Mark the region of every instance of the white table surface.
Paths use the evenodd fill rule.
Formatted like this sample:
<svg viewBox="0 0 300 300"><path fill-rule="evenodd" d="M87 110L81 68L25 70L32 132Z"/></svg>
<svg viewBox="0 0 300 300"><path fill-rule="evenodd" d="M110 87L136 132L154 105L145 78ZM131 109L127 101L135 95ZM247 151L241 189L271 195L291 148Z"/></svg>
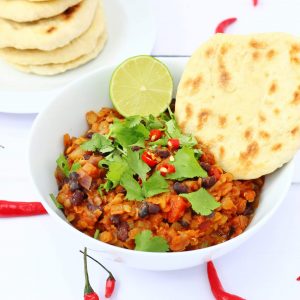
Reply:
<svg viewBox="0 0 300 300"><path fill-rule="evenodd" d="M51 300L55 299L76 300L82 299L84 279L82 269L82 256L78 252L78 244L60 231L60 227L48 216L26 218L0 219L0 300ZM228 291L239 294L247 299L260 300L293 300L300 299L300 282L295 280L300 274L300 240L299 236L300 222L300 173L294 175L294 181L284 202L272 219L262 230L239 248L215 261L224 285ZM158 25L157 39L152 52L155 55L190 55L197 46L212 34L217 23L224 18L236 16L239 20L227 32L242 33L254 31L285 31L297 34L300 29L299 22L300 0L260 0L260 6L253 8L250 0L153 0ZM105 262L114 273L118 281L116 293L112 300L167 300L198 299L209 300L213 298L210 292L204 265L187 270L168 272L151 272L136 270L111 262ZM27 138L35 115L0 114L0 144L6 148L0 147L0 199L27 201L37 200L27 177L26 156ZM95 264L89 263L91 283L102 299L106 275ZM300 166L300 154L296 160L296 171Z"/></svg>

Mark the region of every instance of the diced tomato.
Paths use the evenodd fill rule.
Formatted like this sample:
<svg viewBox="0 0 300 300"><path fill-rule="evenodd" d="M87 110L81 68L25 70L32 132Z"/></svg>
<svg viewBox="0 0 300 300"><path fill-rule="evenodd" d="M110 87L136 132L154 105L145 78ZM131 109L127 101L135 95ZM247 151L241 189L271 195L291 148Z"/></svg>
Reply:
<svg viewBox="0 0 300 300"><path fill-rule="evenodd" d="M171 223L178 221L184 214L186 209L188 206L188 205L187 201L183 198L179 196L172 196L171 199L171 208L169 212L168 213L168 221Z"/></svg>
<svg viewBox="0 0 300 300"><path fill-rule="evenodd" d="M210 177L211 176L213 176L218 180L219 180L222 174L222 171L216 167L214 166L212 166L209 172Z"/></svg>
<svg viewBox="0 0 300 300"><path fill-rule="evenodd" d="M162 131L161 131L157 129L154 129L150 130L149 138L150 142L151 140L152 142L157 140L161 138L162 136Z"/></svg>
<svg viewBox="0 0 300 300"><path fill-rule="evenodd" d="M167 145L170 151L171 150L176 150L180 147L180 143L179 139L172 138L168 140Z"/></svg>
<svg viewBox="0 0 300 300"><path fill-rule="evenodd" d="M158 163L157 159L155 155L149 151L144 151L141 157L142 159L148 166L153 167Z"/></svg>

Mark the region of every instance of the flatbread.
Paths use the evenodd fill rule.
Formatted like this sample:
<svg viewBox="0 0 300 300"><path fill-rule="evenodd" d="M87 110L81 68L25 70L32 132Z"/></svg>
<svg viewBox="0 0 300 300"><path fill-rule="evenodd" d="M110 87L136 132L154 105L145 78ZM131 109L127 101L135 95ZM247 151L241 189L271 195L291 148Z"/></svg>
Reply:
<svg viewBox="0 0 300 300"><path fill-rule="evenodd" d="M194 134L200 142L208 146L214 155L218 164L226 171L232 173L235 179L253 179L272 172L290 160L300 147L300 39L284 33L267 33L243 36L221 34L215 36L197 50L190 59L181 78L177 93L175 115L183 131Z"/></svg>
<svg viewBox="0 0 300 300"><path fill-rule="evenodd" d="M34 65L55 64L64 63L75 59L85 54L89 53L96 47L98 39L103 32L104 32L105 24L103 9L100 4L96 12L95 17L89 29L79 37L75 39L68 44L64 47L58 48L51 51L46 51L31 49L33 50L21 50L13 48L6 48L0 49L0 57L1 57L11 63L23 65Z"/></svg>
<svg viewBox="0 0 300 300"><path fill-rule="evenodd" d="M15 68L19 70L24 72L37 74L40 75L54 75L65 72L65 71L76 68L92 60L98 56L98 55L102 50L107 40L107 32L105 31L103 35L98 39L96 47L89 53L69 62L60 64L55 64L37 65L39 66L33 65L27 65L29 66L22 65L12 64Z"/></svg>
<svg viewBox="0 0 300 300"><path fill-rule="evenodd" d="M77 4L82 0L56 0L40 2L32 2L24 0L0 0L0 17L18 22L25 22L34 21L55 16L60 14L70 7Z"/></svg>
<svg viewBox="0 0 300 300"><path fill-rule="evenodd" d="M68 9L63 13L54 17L33 22L19 23L0 18L0 48L11 47L19 49L38 49L48 51L64 46L87 30L91 25L99 0L85 0Z"/></svg>

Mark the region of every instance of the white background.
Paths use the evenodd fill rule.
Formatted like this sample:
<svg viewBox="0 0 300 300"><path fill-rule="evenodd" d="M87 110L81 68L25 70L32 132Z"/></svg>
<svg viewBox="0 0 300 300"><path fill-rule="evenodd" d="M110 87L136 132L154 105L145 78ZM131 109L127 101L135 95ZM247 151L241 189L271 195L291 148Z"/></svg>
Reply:
<svg viewBox="0 0 300 300"><path fill-rule="evenodd" d="M0 219L0 300L48 300L59 299L72 300L83 299L83 287L84 283L82 257L79 253L76 242L60 231L60 227L48 216L28 218ZM260 300L293 300L300 299L300 282L295 280L300 274L300 240L299 236L300 222L300 176L299 172L300 160L298 153L296 172L293 184L284 202L272 219L259 233L233 252L215 261L219 274L226 289L247 299ZM299 34L300 28L300 0L260 0L260 6L253 8L249 0L153 0L157 22L157 37L152 54L159 55L190 55L199 44L213 34L216 24L221 20L228 17L237 17L239 21L227 31L233 33L240 33L264 31L284 31ZM105 262L114 273L118 281L116 293L112 300L152 300L213 299L208 285L205 266L179 271L167 272L148 272L131 269L117 263ZM35 115L0 114L0 142L5 148L0 148L0 199L27 201L36 200L27 178L26 155L27 138ZM93 286L104 300L104 287L106 275L94 264L90 263L90 277ZM93 253L97 258L101 259L98 253Z"/></svg>

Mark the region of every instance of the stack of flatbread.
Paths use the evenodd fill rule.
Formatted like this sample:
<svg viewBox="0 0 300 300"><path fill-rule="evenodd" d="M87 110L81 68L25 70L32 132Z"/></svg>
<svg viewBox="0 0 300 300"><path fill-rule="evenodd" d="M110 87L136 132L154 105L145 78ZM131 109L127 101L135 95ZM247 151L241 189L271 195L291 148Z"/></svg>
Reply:
<svg viewBox="0 0 300 300"><path fill-rule="evenodd" d="M77 67L93 59L100 53L104 46L107 39L107 34L102 4L99 0L0 0L0 56L13 66L21 71L44 75L52 75L64 72Z"/></svg>

